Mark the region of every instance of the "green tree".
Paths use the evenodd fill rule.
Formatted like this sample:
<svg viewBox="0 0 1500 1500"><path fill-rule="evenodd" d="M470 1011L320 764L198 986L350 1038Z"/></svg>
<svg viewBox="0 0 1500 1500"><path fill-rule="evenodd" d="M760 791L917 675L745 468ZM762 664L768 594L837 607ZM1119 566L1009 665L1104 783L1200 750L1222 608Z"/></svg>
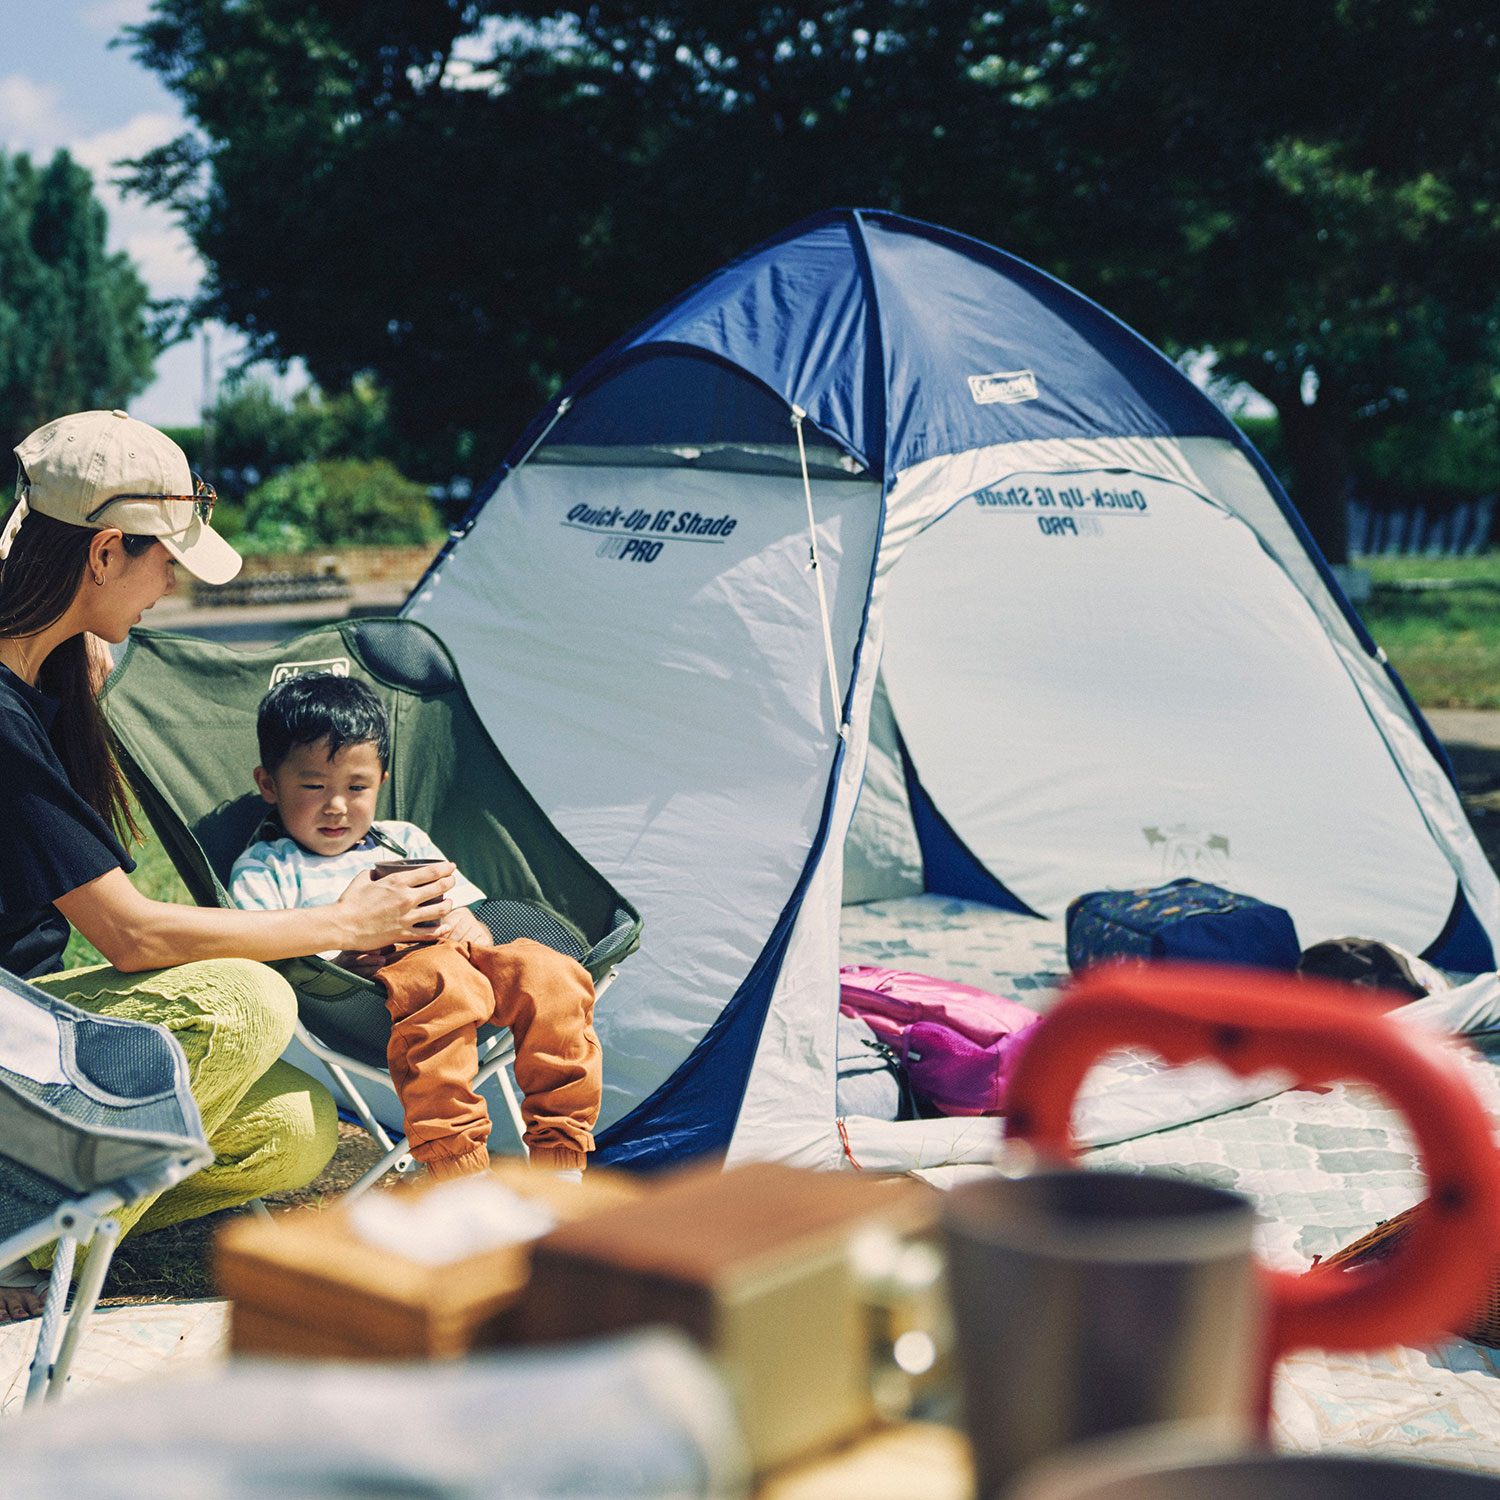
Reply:
<svg viewBox="0 0 1500 1500"><path fill-rule="evenodd" d="M1111 307L1169 348L1212 346L1219 354L1218 372L1250 383L1275 404L1293 496L1327 556L1345 557L1343 488L1360 455L1389 427L1442 429L1450 414L1487 406L1497 357L1497 300L1500 296L1500 133L1494 105L1500 90L1500 15L1477 0L1271 0L1255 6L1199 6L1186 26L1180 7L1161 0L1093 0L1069 20L1075 43L1094 45L1101 60L1092 97L1064 103L1068 152L1080 165L1077 219L1089 238L1064 239L1062 255Z"/></svg>
<svg viewBox="0 0 1500 1500"><path fill-rule="evenodd" d="M1269 0L1254 6L1195 6L1189 25L1177 0L855 0L811 5L711 0L601 0L563 15L540 3L431 0L157 0L151 20L133 32L138 55L180 95L199 129L139 163L137 189L178 209L213 271L199 310L238 325L275 358L300 354L329 389L368 369L390 388L396 427L471 473L486 469L561 378L685 284L804 214L838 203L874 204L949 224L1034 260L1099 299L1170 351L1214 347L1223 373L1250 382L1277 406L1295 498L1330 556L1342 557L1342 487L1355 449L1386 420L1430 420L1471 406L1494 361L1497 249L1497 23L1482 0Z"/></svg>
<svg viewBox="0 0 1500 1500"><path fill-rule="evenodd" d="M71 410L120 407L149 384L160 345L149 323L148 292L125 255L106 250L107 216L94 195L92 176L60 150L46 167L36 168L27 155L0 156L0 448L6 453L33 428Z"/></svg>
<svg viewBox="0 0 1500 1500"><path fill-rule="evenodd" d="M139 162L136 189L178 210L211 271L196 312L237 325L266 357L301 356L324 389L341 389L357 372L372 371L391 392L393 421L408 442L429 444L429 473L486 472L561 379L666 298L751 243L832 202L876 202L983 230L999 189L1027 153L1001 146L1010 125L1030 127L1024 110L996 103L990 75L971 77L967 59L983 26L964 5L844 6L813 22L795 8L681 3L670 10L611 4L559 21L545 8L380 0L357 6L319 0L158 0L151 20L133 32L138 56L180 96L198 129Z"/></svg>
<svg viewBox="0 0 1500 1500"><path fill-rule="evenodd" d="M288 403L281 400L266 380L245 376L226 382L206 416L213 428L213 472L206 476L229 492L250 488L286 467L326 458L400 458L402 446L389 427L387 396L370 378L358 376L347 390L329 396L312 386L297 391ZM206 447L203 428L174 429L172 435L188 450L200 453Z"/></svg>

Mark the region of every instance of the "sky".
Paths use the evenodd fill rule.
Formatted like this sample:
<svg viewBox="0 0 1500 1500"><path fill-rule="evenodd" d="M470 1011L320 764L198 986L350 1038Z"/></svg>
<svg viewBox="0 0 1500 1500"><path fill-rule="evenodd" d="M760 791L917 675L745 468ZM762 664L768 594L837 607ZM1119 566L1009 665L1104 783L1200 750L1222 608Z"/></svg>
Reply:
<svg viewBox="0 0 1500 1500"><path fill-rule="evenodd" d="M124 197L111 182L118 160L135 156L182 133L188 125L174 97L122 47L110 45L126 25L144 20L150 0L0 0L0 148L46 160L62 145L94 173L97 194L109 213L110 248L127 252L153 296L160 298L191 295L204 270L188 239L166 211ZM204 334L193 339L168 350L157 361L155 382L131 403L132 414L158 425L195 425L204 396ZM216 380L235 363L242 343L231 331L215 326L207 331L211 377ZM285 396L306 381L296 366L285 375L261 370Z"/></svg>

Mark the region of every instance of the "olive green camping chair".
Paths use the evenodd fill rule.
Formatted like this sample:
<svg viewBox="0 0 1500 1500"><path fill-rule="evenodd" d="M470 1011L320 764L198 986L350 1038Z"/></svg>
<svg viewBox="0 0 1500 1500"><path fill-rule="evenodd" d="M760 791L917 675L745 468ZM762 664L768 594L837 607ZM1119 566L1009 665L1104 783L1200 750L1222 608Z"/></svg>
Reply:
<svg viewBox="0 0 1500 1500"><path fill-rule="evenodd" d="M233 862L251 840L267 809L250 780L257 753L254 718L266 690L289 676L318 671L353 676L367 683L386 704L392 729L389 773L376 815L422 826L488 898L472 908L500 943L531 937L580 961L601 995L619 963L639 946L641 923L637 912L560 834L502 758L469 701L451 657L437 635L412 620L381 618L329 624L274 648L249 653L181 634L135 629L100 695L126 775L163 847L199 905L230 906L226 888ZM390 1024L381 987L315 957L277 963L299 1000L298 1039L326 1068L386 1155L349 1191L362 1192L387 1171L411 1165L402 1144L394 1143L349 1075L391 1086L385 1060ZM495 1077L519 1139L523 1127L513 1085L502 1070L515 1054L508 1033L491 1029L481 1036L481 1065L473 1087Z"/></svg>

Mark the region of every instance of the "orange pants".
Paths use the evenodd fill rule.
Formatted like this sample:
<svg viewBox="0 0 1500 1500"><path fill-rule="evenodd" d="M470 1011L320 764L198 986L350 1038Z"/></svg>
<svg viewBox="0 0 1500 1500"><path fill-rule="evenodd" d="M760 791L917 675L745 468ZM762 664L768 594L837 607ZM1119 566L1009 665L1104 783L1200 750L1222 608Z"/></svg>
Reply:
<svg viewBox="0 0 1500 1500"><path fill-rule="evenodd" d="M434 1176L451 1177L487 1169L488 1107L470 1086L477 1067L477 1029L486 1023L510 1027L515 1046L514 1078L523 1095L524 1138L533 1166L574 1169L584 1165L601 1102L601 1049L592 1024L594 990L589 975L577 962L541 944L523 939L497 947L464 942L431 944L411 949L377 972L393 1022L387 1063L403 1105L409 1148Z"/></svg>

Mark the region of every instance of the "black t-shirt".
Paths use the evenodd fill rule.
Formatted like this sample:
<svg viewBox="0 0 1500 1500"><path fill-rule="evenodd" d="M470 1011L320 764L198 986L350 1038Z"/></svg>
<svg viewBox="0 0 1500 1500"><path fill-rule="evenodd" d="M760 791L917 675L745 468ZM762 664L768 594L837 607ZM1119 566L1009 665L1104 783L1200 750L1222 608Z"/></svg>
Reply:
<svg viewBox="0 0 1500 1500"><path fill-rule="evenodd" d="M69 924L52 904L57 898L117 867L130 872L135 866L105 823L73 788L47 735L58 704L0 664L0 966L25 979L59 970L69 934Z"/></svg>

